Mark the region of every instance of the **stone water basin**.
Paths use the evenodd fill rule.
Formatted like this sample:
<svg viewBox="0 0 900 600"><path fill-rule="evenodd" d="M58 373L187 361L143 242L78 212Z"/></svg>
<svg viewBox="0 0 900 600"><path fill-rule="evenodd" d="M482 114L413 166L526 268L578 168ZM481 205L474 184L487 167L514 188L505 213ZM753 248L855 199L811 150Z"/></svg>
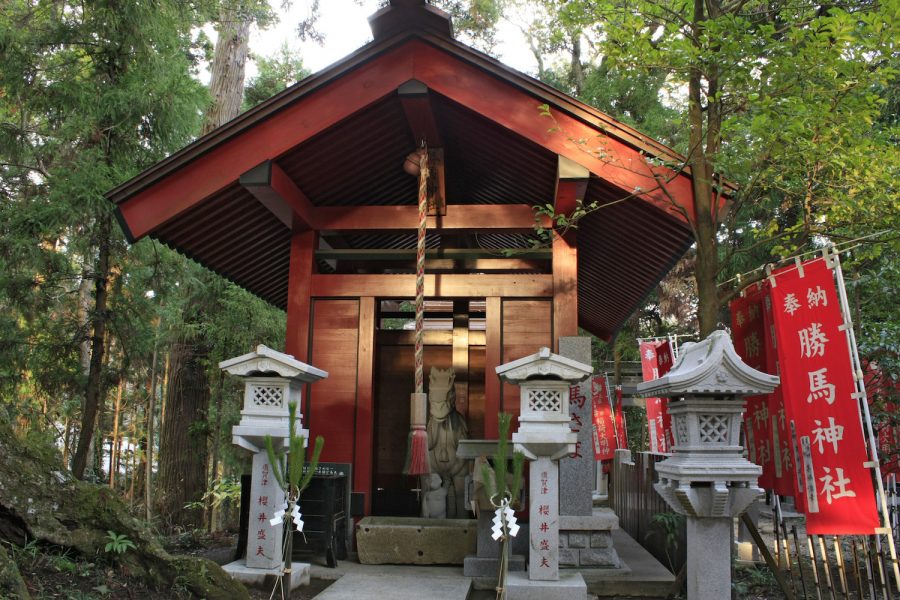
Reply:
<svg viewBox="0 0 900 600"><path fill-rule="evenodd" d="M370 516L362 519L357 525L356 538L359 562L363 564L462 565L467 555L476 554L476 519L432 519L409 517L386 517Z"/></svg>

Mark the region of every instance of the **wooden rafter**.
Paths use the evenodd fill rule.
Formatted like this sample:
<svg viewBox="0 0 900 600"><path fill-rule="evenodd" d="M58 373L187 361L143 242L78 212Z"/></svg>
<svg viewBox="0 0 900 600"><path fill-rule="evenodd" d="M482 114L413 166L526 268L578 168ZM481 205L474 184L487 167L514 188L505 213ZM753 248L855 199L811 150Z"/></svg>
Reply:
<svg viewBox="0 0 900 600"><path fill-rule="evenodd" d="M266 161L241 175L239 179L240 184L246 189L265 206L289 228L295 230L314 229L315 215L315 208L303 192L289 176L274 161Z"/></svg>
<svg viewBox="0 0 900 600"><path fill-rule="evenodd" d="M552 245L553 294L554 302L553 318L554 322L553 335L557 344L560 337L577 335L578 323L578 298L577 287L578 255L575 230L559 232L554 237ZM555 209L558 214L570 215L577 206L578 202L583 200L587 189L590 173L587 169L565 157L559 156L556 196L554 202Z"/></svg>
<svg viewBox="0 0 900 600"><path fill-rule="evenodd" d="M398 87L397 91L414 141L417 146L424 141L429 148L439 148L444 146L432 108L427 86L418 80L411 80Z"/></svg>

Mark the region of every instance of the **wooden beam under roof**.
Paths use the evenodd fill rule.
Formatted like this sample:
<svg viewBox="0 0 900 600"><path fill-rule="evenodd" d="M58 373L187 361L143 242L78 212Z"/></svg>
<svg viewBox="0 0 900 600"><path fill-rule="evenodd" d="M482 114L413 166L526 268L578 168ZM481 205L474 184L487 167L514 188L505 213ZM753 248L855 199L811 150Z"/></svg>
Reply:
<svg viewBox="0 0 900 600"><path fill-rule="evenodd" d="M398 87L397 92L417 148L424 142L427 148L438 148L443 146L442 140L432 108L427 86L418 80L412 79Z"/></svg>
<svg viewBox="0 0 900 600"><path fill-rule="evenodd" d="M239 176L239 183L273 213L287 228L301 230L314 229L315 214L315 208L303 192L296 184L281 168L277 163L268 160Z"/></svg>
<svg viewBox="0 0 900 600"><path fill-rule="evenodd" d="M344 259L359 260L414 260L416 256L416 249L325 249L316 251L316 259L323 260L340 260ZM504 250L499 250L452 248L426 249L426 259L451 259L455 260L488 259L504 259ZM511 256L517 259L542 260L552 259L552 250L547 248L539 248L535 249L510 249Z"/></svg>
<svg viewBox="0 0 900 600"><path fill-rule="evenodd" d="M427 229L432 230L468 230L473 232L514 233L533 233L535 224L535 212L530 204L467 205L459 204L446 205L446 215L428 217ZM325 231L350 231L365 230L398 231L417 228L418 210L415 205L393 205L384 206L318 207L315 214L315 228ZM546 226L550 220L542 217L540 223Z"/></svg>
<svg viewBox="0 0 900 600"><path fill-rule="evenodd" d="M434 259L426 260L425 267L427 273L457 274L472 273L550 273L551 263L550 259L544 260L498 259ZM356 260L350 259L327 261L331 268L330 272L350 274L407 273L415 273L415 261L413 257L408 260L401 261Z"/></svg>
<svg viewBox="0 0 900 600"><path fill-rule="evenodd" d="M425 296L434 298L509 297L538 298L553 296L553 283L551 274L425 274ZM411 298L415 296L415 274L387 275L372 275L338 274L331 275L313 274L310 293L314 297L362 297L367 296L397 298Z"/></svg>

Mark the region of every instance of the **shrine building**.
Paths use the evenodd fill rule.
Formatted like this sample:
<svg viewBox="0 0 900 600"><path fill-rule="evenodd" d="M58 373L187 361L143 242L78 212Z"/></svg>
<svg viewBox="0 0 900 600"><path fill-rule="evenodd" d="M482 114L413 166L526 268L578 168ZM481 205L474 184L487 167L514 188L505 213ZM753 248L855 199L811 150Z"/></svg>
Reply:
<svg viewBox="0 0 900 600"><path fill-rule="evenodd" d="M255 107L108 193L130 242L149 236L184 254L287 312L286 353L329 373L328 378L309 386L301 407L306 428L325 439L323 462L351 465L353 501L363 515L401 513L415 487L402 471L410 422L410 395L414 386L412 303L415 293L418 179L404 171L405 158L425 144L431 165L427 227L425 367L453 368L457 409L467 420L470 438L496 438L498 413L519 411L518 389L499 381L494 368L547 346L556 352L559 337L577 335L580 328L608 340L694 241L685 217L693 213L691 173L659 166L683 163L683 156L603 113L454 39L448 16L420 0L395 0L369 18L375 39L352 54ZM557 213L570 213L579 201L604 205L551 244L535 247L535 206L552 205Z"/></svg>

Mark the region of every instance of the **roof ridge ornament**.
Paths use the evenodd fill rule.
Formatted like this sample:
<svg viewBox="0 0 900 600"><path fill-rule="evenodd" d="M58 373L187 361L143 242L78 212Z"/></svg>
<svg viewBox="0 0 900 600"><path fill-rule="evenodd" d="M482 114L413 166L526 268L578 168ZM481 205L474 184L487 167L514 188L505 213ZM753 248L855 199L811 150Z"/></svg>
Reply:
<svg viewBox="0 0 900 600"><path fill-rule="evenodd" d="M406 31L425 30L449 38L453 37L452 23L449 14L438 8L429 4L424 0L390 0L390 4L371 15L368 19L374 38L376 42Z"/></svg>

